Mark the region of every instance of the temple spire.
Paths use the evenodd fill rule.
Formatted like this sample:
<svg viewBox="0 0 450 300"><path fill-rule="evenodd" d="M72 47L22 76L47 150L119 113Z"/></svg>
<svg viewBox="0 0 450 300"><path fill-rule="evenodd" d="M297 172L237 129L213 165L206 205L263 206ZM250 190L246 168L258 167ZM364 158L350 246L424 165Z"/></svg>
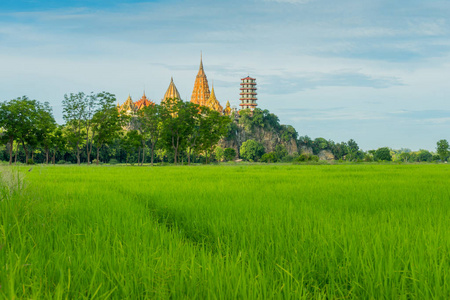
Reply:
<svg viewBox="0 0 450 300"><path fill-rule="evenodd" d="M210 92L208 83L206 75L203 68L202 56L202 52L201 54L200 65L198 73L195 80L194 87L191 98L191 102L197 104L201 105L205 105L208 100L210 96Z"/></svg>

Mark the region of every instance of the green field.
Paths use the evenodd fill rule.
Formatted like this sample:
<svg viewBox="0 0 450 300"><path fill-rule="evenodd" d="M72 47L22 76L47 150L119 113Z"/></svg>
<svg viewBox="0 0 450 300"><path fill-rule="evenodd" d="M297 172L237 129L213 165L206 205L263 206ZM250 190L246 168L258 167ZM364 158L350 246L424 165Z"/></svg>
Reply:
<svg viewBox="0 0 450 300"><path fill-rule="evenodd" d="M233 166L160 167L34 167L31 172L21 169L24 179L22 187L14 192L17 172L5 167L1 168L3 180L0 210L0 298L100 299L155 299L159 298L212 299L282 298L287 299L412 299L450 299L450 165L339 165L317 166L237 165Z"/></svg>

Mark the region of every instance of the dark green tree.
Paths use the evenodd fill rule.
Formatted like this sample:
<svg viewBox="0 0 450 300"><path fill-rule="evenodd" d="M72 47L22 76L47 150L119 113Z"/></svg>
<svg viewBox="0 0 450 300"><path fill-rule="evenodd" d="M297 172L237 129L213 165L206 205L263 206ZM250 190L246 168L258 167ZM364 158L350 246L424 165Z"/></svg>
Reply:
<svg viewBox="0 0 450 300"><path fill-rule="evenodd" d="M113 143L114 139L118 138L125 123L129 121L125 115L119 113L114 103L115 103L116 99L114 95L106 92L103 92L96 95L98 104L98 108L92 118L91 123L92 138L97 150L96 157L96 164L99 164L100 156L100 151L104 145Z"/></svg>
<svg viewBox="0 0 450 300"><path fill-rule="evenodd" d="M245 141L242 145L240 149L240 154L241 158L242 158L249 161L257 161L264 153L265 152L264 147L261 143L254 141L256 140L249 140Z"/></svg>
<svg viewBox="0 0 450 300"><path fill-rule="evenodd" d="M436 149L439 156L442 161L446 160L449 155L449 149L450 147L448 142L446 139L442 139L437 142L437 146Z"/></svg>
<svg viewBox="0 0 450 300"><path fill-rule="evenodd" d="M379 161L391 161L392 159L392 157L390 153L390 149L387 147L383 147L381 148L380 148L375 151L374 158Z"/></svg>
<svg viewBox="0 0 450 300"><path fill-rule="evenodd" d="M139 130L143 137L142 150L144 154L146 144L150 147L151 165L152 167L154 164L154 154L155 148L161 135L162 125L162 116L165 114L162 110L166 107L155 104L144 108L138 111L138 116ZM144 155L142 159L142 165L144 162Z"/></svg>
<svg viewBox="0 0 450 300"><path fill-rule="evenodd" d="M66 122L64 130L68 143L76 152L77 164L79 165L81 164L80 155L81 149L87 140L86 136L90 133L86 131L85 121L86 119L86 112L88 109L88 103L87 97L84 93L80 92L81 93L74 94L64 95L63 106L63 118Z"/></svg>
<svg viewBox="0 0 450 300"><path fill-rule="evenodd" d="M236 150L232 148L225 148L224 151L224 159L227 161L231 161L235 159L236 155Z"/></svg>

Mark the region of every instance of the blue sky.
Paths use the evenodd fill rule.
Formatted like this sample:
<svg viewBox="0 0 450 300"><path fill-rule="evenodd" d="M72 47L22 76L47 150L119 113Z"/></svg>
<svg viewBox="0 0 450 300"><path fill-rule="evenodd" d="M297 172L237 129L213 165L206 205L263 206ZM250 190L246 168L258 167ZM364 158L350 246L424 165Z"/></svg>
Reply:
<svg viewBox="0 0 450 300"><path fill-rule="evenodd" d="M136 102L145 90L148 97L160 102L172 76L184 100L189 99L198 69L200 51L203 51L204 68L210 82L214 81L216 95L223 105L228 100L236 107L239 103L239 79L249 75L257 78L259 107L276 113L284 124L292 124L301 135L331 139L337 142L354 139L366 150L384 146L434 150L436 141L442 138L450 139L450 75L450 1L445 1L291 0L211 1L90 1L84 0L62 1L23 1L1 0L0 8L0 100L7 100L24 95L53 104L56 119L61 123L61 102L65 93L110 90L122 103L130 93Z"/></svg>

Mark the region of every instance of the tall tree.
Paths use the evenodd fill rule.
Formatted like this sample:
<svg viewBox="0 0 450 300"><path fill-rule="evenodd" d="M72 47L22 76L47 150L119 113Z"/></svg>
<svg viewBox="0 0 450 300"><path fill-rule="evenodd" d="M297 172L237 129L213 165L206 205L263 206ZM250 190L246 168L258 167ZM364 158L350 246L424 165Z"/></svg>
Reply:
<svg viewBox="0 0 450 300"><path fill-rule="evenodd" d="M437 152L443 162L448 156L449 154L449 149L450 147L448 142L446 139L442 139L437 142L437 149L436 147Z"/></svg>
<svg viewBox="0 0 450 300"><path fill-rule="evenodd" d="M174 151L174 160L175 166L178 162L178 157L181 149L183 149L186 145L187 137L193 129L193 119L188 108L193 104L189 102L184 102L177 99L167 99L164 104L165 107L162 111L162 129L161 136L165 145Z"/></svg>
<svg viewBox="0 0 450 300"><path fill-rule="evenodd" d="M9 165L11 165L13 156L14 142L18 137L21 119L19 118L20 105L18 100L12 100L8 102L4 102L0 103L0 127L3 128L2 140L7 142L9 151Z"/></svg>
<svg viewBox="0 0 450 300"><path fill-rule="evenodd" d="M105 95L105 93L96 94L92 93L84 98L85 104L85 111L83 115L83 121L85 128L85 137L86 141L85 143L86 147L87 161L87 165L91 164L90 163L90 156L92 152L93 145L92 122L92 118L97 111L99 104L99 98L101 95ZM110 93L105 97L109 97ZM112 94L112 98L116 99Z"/></svg>
<svg viewBox="0 0 450 300"><path fill-rule="evenodd" d="M0 109L1 116L0 119L0 126L4 128L4 134L11 146L10 149L10 164L12 164L12 146L15 139L22 144L26 157L25 162L28 162L30 151L37 146L40 137L45 129L45 122L50 119L54 119L51 115L51 109L47 103L43 104L35 100L30 100L28 97L24 96L1 104Z"/></svg>
<svg viewBox="0 0 450 300"><path fill-rule="evenodd" d="M200 127L201 133L201 148L205 151L206 157L206 163L208 163L208 154L211 153L221 138L227 134L228 129L228 125L232 120L227 116L222 116L219 112L212 110L207 110L205 115L204 126Z"/></svg>
<svg viewBox="0 0 450 300"><path fill-rule="evenodd" d="M48 103L44 103L41 109L38 110L38 121L36 124L38 131L38 136L39 142L45 150L46 158L46 165L49 161L49 153L51 148L54 147L55 140L54 136L57 126L56 122L52 114L51 109Z"/></svg>
<svg viewBox="0 0 450 300"><path fill-rule="evenodd" d="M114 95L106 92L103 92L96 95L97 101L99 107L92 118L91 128L93 141L97 149L96 158L96 164L99 164L100 154L100 149L106 144L112 143L114 139L118 137L124 124L125 116L119 113L114 103L115 103L116 99Z"/></svg>
<svg viewBox="0 0 450 300"><path fill-rule="evenodd" d="M138 122L139 124L138 129L143 137L142 142L142 153L145 154L145 147L147 144L150 148L151 164L152 167L154 164L154 153L156 145L161 135L162 125L162 117L165 113L163 111L166 107L155 104L146 107L138 111ZM143 154L141 165L144 163L144 156Z"/></svg>
<svg viewBox="0 0 450 300"><path fill-rule="evenodd" d="M88 106L86 96L84 93L80 92L81 93L74 94L64 95L63 106L63 118L66 122L65 131L65 135L67 138L68 144L76 151L77 163L79 165L81 164L80 157L81 148L85 139L85 138L88 133L85 129L85 123L87 107Z"/></svg>

